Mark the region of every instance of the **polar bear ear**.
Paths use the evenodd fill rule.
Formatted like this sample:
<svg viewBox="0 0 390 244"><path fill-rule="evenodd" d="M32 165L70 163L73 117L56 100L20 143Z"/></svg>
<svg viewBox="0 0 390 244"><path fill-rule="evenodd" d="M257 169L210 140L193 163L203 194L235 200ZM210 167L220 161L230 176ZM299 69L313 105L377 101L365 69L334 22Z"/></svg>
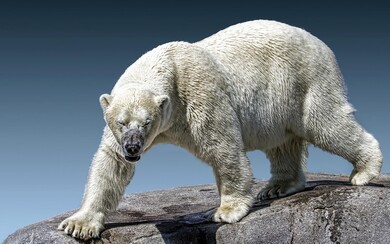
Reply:
<svg viewBox="0 0 390 244"><path fill-rule="evenodd" d="M154 99L156 103L159 107L161 110L161 119L162 123L161 126L164 127L168 125L169 124L167 124L171 117L172 113L172 107L170 99L170 97L166 95L159 95L161 96L156 96Z"/></svg>
<svg viewBox="0 0 390 244"><path fill-rule="evenodd" d="M154 99L158 106L164 111L168 106L170 102L169 96L165 95L159 95L161 96L156 96Z"/></svg>
<svg viewBox="0 0 390 244"><path fill-rule="evenodd" d="M101 107L102 107L104 113L105 113L107 108L111 102L113 97L111 95L107 94L102 94L104 95L101 95L99 99Z"/></svg>

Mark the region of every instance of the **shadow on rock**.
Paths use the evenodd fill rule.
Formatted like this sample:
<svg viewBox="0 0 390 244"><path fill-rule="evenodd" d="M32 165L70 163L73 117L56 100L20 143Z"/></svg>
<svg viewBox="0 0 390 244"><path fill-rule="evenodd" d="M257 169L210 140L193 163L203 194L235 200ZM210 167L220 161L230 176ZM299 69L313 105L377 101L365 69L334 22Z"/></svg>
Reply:
<svg viewBox="0 0 390 244"><path fill-rule="evenodd" d="M216 243L216 233L219 227L224 224L212 222L210 218L206 216L207 211L204 212L196 213L177 217L171 220L162 222L155 225L160 232L163 239L165 243Z"/></svg>
<svg viewBox="0 0 390 244"><path fill-rule="evenodd" d="M354 186L349 182L333 180L318 180L316 181L309 181L306 183L306 187L304 191L309 191L314 189L315 187L320 186L325 186L323 185L330 186ZM386 187L382 184L374 183L369 183L365 186L376 187Z"/></svg>

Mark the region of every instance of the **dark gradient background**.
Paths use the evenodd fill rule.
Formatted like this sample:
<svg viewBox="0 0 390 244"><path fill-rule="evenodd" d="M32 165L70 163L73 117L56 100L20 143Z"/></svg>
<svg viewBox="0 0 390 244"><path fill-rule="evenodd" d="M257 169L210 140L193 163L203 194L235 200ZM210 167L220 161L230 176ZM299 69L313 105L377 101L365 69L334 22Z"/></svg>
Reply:
<svg viewBox="0 0 390 244"><path fill-rule="evenodd" d="M329 45L336 54L348 87L350 100L357 110L356 115L358 121L380 141L385 159L389 156L389 140L388 127L390 123L389 73L390 13L389 5L379 2L344 4L328 2L318 3L285 3L278 1L259 1L216 4L184 1L168 3L153 3L135 4L130 1L125 2L93 1L89 3L69 2L43 2L35 1L6 3L2 1L0 5L0 112L0 241L18 228L78 207L81 201L91 159L99 143L104 123L98 100L100 94L109 92L123 71L141 55L159 44L176 40L195 42L235 23L256 19L273 19L306 29ZM159 145L153 149L139 162L134 179L127 189L128 193L186 185L214 183L211 167L200 162L187 152L175 146ZM308 170L314 172L349 174L352 168L345 160L310 147ZM261 152L249 153L255 176L266 180L269 176L269 163ZM382 172L390 172L390 167L385 161Z"/></svg>

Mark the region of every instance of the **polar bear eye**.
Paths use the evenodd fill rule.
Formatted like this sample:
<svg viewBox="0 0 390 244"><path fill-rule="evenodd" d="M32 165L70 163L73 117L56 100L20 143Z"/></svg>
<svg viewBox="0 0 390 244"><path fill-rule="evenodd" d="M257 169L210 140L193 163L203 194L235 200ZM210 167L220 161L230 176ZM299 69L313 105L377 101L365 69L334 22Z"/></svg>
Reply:
<svg viewBox="0 0 390 244"><path fill-rule="evenodd" d="M117 121L118 125L124 127L122 126L126 126L126 123L122 121Z"/></svg>
<svg viewBox="0 0 390 244"><path fill-rule="evenodd" d="M143 125L144 126L146 126L150 124L151 120L149 119L147 119Z"/></svg>

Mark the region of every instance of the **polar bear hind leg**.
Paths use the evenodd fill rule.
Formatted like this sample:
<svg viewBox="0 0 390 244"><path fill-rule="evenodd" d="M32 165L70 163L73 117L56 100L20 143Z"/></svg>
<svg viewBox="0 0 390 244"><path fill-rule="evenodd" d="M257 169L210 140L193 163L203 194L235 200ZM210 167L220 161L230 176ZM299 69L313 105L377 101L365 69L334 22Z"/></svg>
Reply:
<svg viewBox="0 0 390 244"><path fill-rule="evenodd" d="M305 189L305 182L304 169L306 165L307 151L307 142L297 137L295 137L284 144L280 146L266 151L266 154L271 163L271 171L272 177L267 186L260 191L257 197L260 200L270 199L289 195Z"/></svg>
<svg viewBox="0 0 390 244"><path fill-rule="evenodd" d="M354 185L366 185L370 180L379 175L383 161L382 155L378 141L359 124L356 121L352 113L352 109L348 102L340 103L323 100L322 102L311 106L308 110L308 116L305 122L305 136L308 141L314 145L324 150L342 157L352 163L354 168L350 176L350 182Z"/></svg>

